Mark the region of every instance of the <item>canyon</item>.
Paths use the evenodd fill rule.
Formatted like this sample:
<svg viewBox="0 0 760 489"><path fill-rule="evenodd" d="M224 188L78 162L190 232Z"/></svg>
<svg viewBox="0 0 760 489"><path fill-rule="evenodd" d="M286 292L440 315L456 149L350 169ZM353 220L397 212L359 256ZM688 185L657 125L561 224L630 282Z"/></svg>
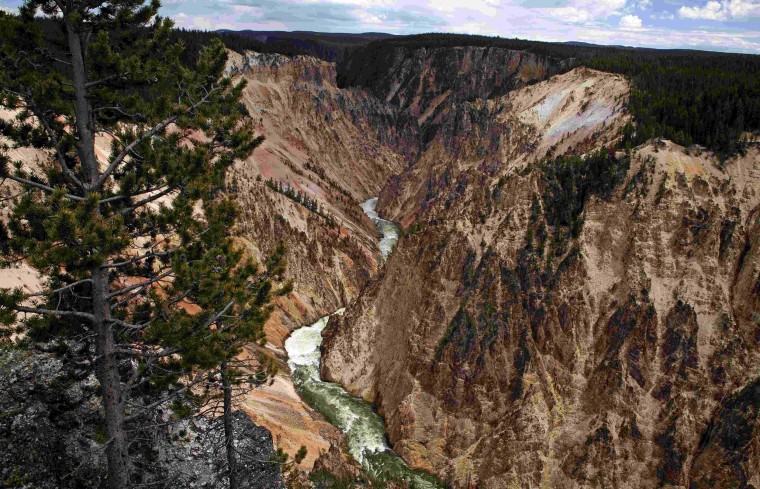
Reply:
<svg viewBox="0 0 760 489"><path fill-rule="evenodd" d="M621 75L593 70L568 60L513 49L471 46L417 48L394 45L369 62L360 55L334 63L311 57L228 51L227 75L246 82L241 101L265 142L227 174L227 190L235 196L240 216L232 226L239 246L260 263L284 245L290 293L275 298L262 343L247 345L244 354L277 367L269 381L238 396L237 405L258 425L271 432L273 445L294 457L302 446L308 451L289 478L292 485L311 486L307 473L329 472L354 481L367 475L362 458L393 448L387 462L426 483L434 478L454 488L569 487L760 487L760 147L750 134L739 153L726 159L696 145L685 147L658 137L638 146L629 145L631 81ZM306 382L318 381L371 419L374 450L358 449L348 421L316 408ZM0 269L0 285L37 291L42 281L28 266ZM10 148L12 158L32 162L43 154L27 148ZM102 137L95 146L102 161L107 157L109 141Z"/></svg>
<svg viewBox="0 0 760 489"><path fill-rule="evenodd" d="M235 60L235 69L249 81L245 101L267 138L266 146L237 169L244 220L237 224L258 254L267 252L280 239L286 239L295 291L282 301L268 327L270 352L283 361L282 342L292 330L346 305L345 315L332 317L324 333L322 377L375 404L386 422L391 446L413 467L429 471L454 487L728 487L734 483L759 485L757 432L760 287L758 266L760 149L749 143L744 153L724 161L708 151L655 139L628 152L607 150L606 161L615 163L610 188L585 187L584 175L566 174L546 163L568 153L590 157L598 147L612 148L630 119L626 106L631 85L623 76L604 73L519 51L466 47L392 51L362 76L338 75L334 64L303 57L288 59L250 53ZM371 221L358 212L358 203L376 195L378 214L404 227L397 247L383 266ZM321 207L342 222L338 231L263 183L272 177L316 195ZM320 425L329 435L313 445L319 453L342 439L336 429ZM267 423L256 400L267 388L251 394L250 411L255 420ZM291 427L283 420L268 427L287 439ZM317 425L325 420L302 404L298 411ZM563 183L583 190L563 195Z"/></svg>
<svg viewBox="0 0 760 489"><path fill-rule="evenodd" d="M453 105L417 161L382 190L379 211L407 229L378 280L372 282L345 315L327 327L322 374L377 405L386 420L393 448L415 467L429 470L456 487L732 487L733 483L758 485L757 410L759 272L757 255L760 151L753 144L744 155L722 162L709 153L659 140L607 158L622 162L615 186L596 193L585 189L568 199L568 186L583 186L583 175L566 174L557 181L543 162L569 151L584 155L616 138L627 119L625 103L629 87L621 77L579 68L501 96ZM578 206L579 221L564 223L562 206Z"/></svg>

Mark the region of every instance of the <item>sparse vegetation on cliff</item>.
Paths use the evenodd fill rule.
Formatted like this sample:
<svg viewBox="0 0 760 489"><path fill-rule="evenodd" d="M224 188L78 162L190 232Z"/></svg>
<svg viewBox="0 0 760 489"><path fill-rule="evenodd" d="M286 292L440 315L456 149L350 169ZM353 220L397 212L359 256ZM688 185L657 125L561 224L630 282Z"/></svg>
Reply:
<svg viewBox="0 0 760 489"><path fill-rule="evenodd" d="M605 199L610 198L615 188L624 181L630 164L630 159L628 155L617 157L613 151L602 148L583 157L574 155L560 156L546 162L542 165L545 190L543 194L544 212L548 223L555 228L555 235L561 227L568 229L571 237L575 238L579 236L583 223L582 213L587 200L593 195Z"/></svg>
<svg viewBox="0 0 760 489"><path fill-rule="evenodd" d="M266 181L266 185L273 190L285 196L301 205L313 213L323 218L329 227L338 226L335 220L331 215L324 212L320 209L316 200L309 197L303 193L297 190L295 190L287 183L280 182L270 178Z"/></svg>

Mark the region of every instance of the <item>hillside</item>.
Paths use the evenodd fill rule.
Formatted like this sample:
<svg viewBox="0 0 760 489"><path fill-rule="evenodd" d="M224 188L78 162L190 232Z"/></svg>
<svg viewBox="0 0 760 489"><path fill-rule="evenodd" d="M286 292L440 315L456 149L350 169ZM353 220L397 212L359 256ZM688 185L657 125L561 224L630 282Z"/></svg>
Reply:
<svg viewBox="0 0 760 489"><path fill-rule="evenodd" d="M383 190L379 212L404 224L406 232L379 279L372 282L341 320L332 321L326 332L323 374L378 405L387 422L392 445L413 466L431 470L456 487L521 487L544 485L555 487L729 487L735 482L757 484L757 453L744 444L756 439L758 335L758 296L757 215L760 203L760 152L750 145L744 155L721 162L715 155L668 142L651 142L624 153L589 154L595 148L615 142L628 119L629 84L621 77L577 68L560 76L489 99L455 103L438 110L448 115L417 161ZM728 444L728 433L736 433L743 445ZM564 154L585 154L585 161Z"/></svg>

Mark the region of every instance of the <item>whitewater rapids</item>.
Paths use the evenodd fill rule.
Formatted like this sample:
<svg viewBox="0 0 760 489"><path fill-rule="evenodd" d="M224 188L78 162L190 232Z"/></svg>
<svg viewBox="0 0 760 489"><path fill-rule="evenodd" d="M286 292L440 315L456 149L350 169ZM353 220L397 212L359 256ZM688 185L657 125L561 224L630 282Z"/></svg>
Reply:
<svg viewBox="0 0 760 489"><path fill-rule="evenodd" d="M325 316L313 324L294 331L284 344L293 381L302 399L325 416L329 422L345 433L350 454L365 470L367 474L379 481L394 480L407 482L411 488L436 489L443 486L433 477L422 471L411 469L390 447L387 441L383 420L367 402L350 394L337 384L321 381L320 373L322 334L331 316ZM379 246L383 256L386 260L399 238L399 231L395 224L379 217L375 211L377 197L360 204L365 212L376 224L382 236ZM340 309L331 315L342 315L345 309Z"/></svg>

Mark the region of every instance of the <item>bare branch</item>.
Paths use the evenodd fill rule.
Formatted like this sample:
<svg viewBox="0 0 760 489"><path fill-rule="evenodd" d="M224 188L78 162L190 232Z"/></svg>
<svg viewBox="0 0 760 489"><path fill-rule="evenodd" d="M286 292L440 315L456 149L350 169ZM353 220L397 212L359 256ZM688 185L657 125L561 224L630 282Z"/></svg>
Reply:
<svg viewBox="0 0 760 489"><path fill-rule="evenodd" d="M151 323L149 322L142 324L135 324L129 323L125 321L111 317L103 319L107 322L109 322L121 327L127 329L138 331L148 326Z"/></svg>
<svg viewBox="0 0 760 489"><path fill-rule="evenodd" d="M114 74L106 77L99 80L89 82L85 84L85 88L90 88L106 82L129 74L129 71L125 71L125 72Z"/></svg>
<svg viewBox="0 0 760 489"><path fill-rule="evenodd" d="M131 291L151 284L160 281L165 278L173 274L174 272L172 269L157 276L143 282L126 287L118 290L107 295L106 298L109 299L122 295Z"/></svg>
<svg viewBox="0 0 760 489"><path fill-rule="evenodd" d="M49 193L53 193L55 190L54 188L34 181L23 178L17 177L13 175L7 175L4 177L22 184L27 185L44 190ZM82 197L66 193L65 197L75 201L83 201L86 200Z"/></svg>
<svg viewBox="0 0 760 489"><path fill-rule="evenodd" d="M130 206L130 207L119 210L118 214L125 214L133 211L138 208L148 204L155 201L168 194L176 190L181 187L179 185L168 187L164 190L154 195L141 200Z"/></svg>
<svg viewBox="0 0 760 489"><path fill-rule="evenodd" d="M226 304L222 310L221 310L207 321L204 326L207 327L211 326L213 324L223 316L234 304L234 300L231 300Z"/></svg>
<svg viewBox="0 0 760 489"><path fill-rule="evenodd" d="M101 268L118 268L126 266L151 258L156 257L161 258L171 254L170 250L165 252L152 252L139 256L135 257L131 259L119 262L115 262L102 265Z"/></svg>
<svg viewBox="0 0 760 489"><path fill-rule="evenodd" d="M30 295L31 297L40 296L45 296L63 292L64 291L72 288L83 283L92 282L92 279L84 279L80 280L61 288L53 290L48 293L44 292L35 293Z"/></svg>
<svg viewBox="0 0 760 489"><path fill-rule="evenodd" d="M128 195L116 195L99 200L99 204L103 204L127 199L157 191L167 188L167 184L162 184L153 187L149 189L145 189L136 193Z"/></svg>
<svg viewBox="0 0 760 489"><path fill-rule="evenodd" d="M78 311L65 311L43 308L20 306L12 306L12 309L19 312L30 313L44 315L53 315L73 317L77 317L89 320L94 322L94 317L92 314Z"/></svg>

